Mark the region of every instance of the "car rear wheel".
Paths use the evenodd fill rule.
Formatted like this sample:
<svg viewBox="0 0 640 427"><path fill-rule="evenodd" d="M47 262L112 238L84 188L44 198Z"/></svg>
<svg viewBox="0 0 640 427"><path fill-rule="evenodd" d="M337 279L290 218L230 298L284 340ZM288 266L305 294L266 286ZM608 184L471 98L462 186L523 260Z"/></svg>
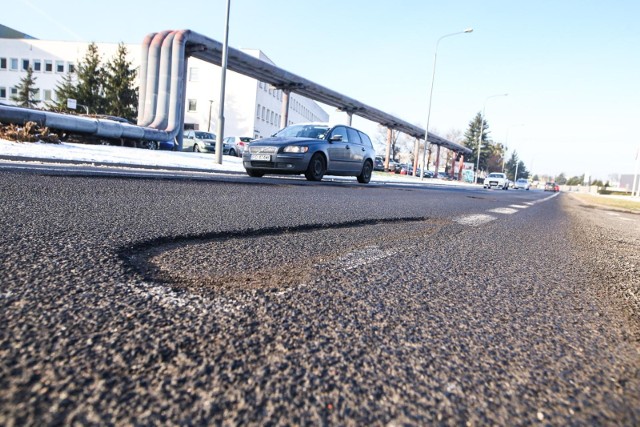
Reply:
<svg viewBox="0 0 640 427"><path fill-rule="evenodd" d="M360 175L356 176L359 183L363 183L366 184L370 182L372 174L373 166L371 162L369 161L365 161Z"/></svg>
<svg viewBox="0 0 640 427"><path fill-rule="evenodd" d="M322 154L317 153L312 156L305 174L306 179L310 181L321 181L326 171L326 163L324 158Z"/></svg>
<svg viewBox="0 0 640 427"><path fill-rule="evenodd" d="M234 149L230 149L229 154L231 156L237 157L236 156L236 151Z"/></svg>
<svg viewBox="0 0 640 427"><path fill-rule="evenodd" d="M147 145L148 149L153 150L157 150L158 148L158 142L156 141L149 141Z"/></svg>

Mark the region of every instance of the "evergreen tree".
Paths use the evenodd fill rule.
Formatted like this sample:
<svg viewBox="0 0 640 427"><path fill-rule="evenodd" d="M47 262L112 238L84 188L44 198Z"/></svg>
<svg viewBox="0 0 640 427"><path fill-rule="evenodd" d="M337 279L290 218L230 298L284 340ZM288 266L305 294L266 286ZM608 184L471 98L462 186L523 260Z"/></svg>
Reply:
<svg viewBox="0 0 640 427"><path fill-rule="evenodd" d="M89 113L98 114L104 114L105 110L104 87L104 72L100 62L100 58L97 45L92 42L88 47L84 58L78 63L77 72L76 101L80 104L88 107Z"/></svg>
<svg viewBox="0 0 640 427"><path fill-rule="evenodd" d="M510 180L514 181L518 178L515 178L515 173L516 165L518 165L519 159L516 151L513 151L510 158L505 165L505 172Z"/></svg>
<svg viewBox="0 0 640 427"><path fill-rule="evenodd" d="M464 143L466 147L472 150L470 161L477 162L478 150L478 140L480 136L481 126L481 120L482 122L482 136L480 156L479 169L487 171L488 161L489 158L493 153L492 141L489 137L488 125L486 120L482 119L479 111L472 121L470 121L468 130L465 133Z"/></svg>
<svg viewBox="0 0 640 427"><path fill-rule="evenodd" d="M137 116L138 100L138 89L136 85L136 70L132 68L131 62L127 60L127 50L124 44L120 42L116 55L105 66L104 71L104 84L105 110L107 114L125 118L135 122Z"/></svg>
<svg viewBox="0 0 640 427"><path fill-rule="evenodd" d="M28 108L32 108L36 106L40 101L35 99L35 95L39 92L39 89L35 87L35 83L36 79L33 75L33 71L31 67L28 67L26 76L21 79L19 84L17 87L17 94L10 99L18 104L18 106Z"/></svg>
<svg viewBox="0 0 640 427"><path fill-rule="evenodd" d="M56 100L51 106L53 110L60 111L67 111L67 99L77 99L77 90L72 73L70 71L62 77L62 81L57 85L55 89Z"/></svg>

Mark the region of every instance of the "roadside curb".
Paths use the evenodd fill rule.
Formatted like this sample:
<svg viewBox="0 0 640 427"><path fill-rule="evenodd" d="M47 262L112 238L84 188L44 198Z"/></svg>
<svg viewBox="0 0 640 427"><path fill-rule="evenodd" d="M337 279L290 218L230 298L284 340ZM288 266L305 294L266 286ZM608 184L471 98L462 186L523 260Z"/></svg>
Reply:
<svg viewBox="0 0 640 427"><path fill-rule="evenodd" d="M163 170L189 172L220 174L245 175L243 172L228 170L210 170L198 168L194 168L174 166L149 165L125 163L104 162L96 161L61 159L56 159L32 157L12 156L0 155L0 160L19 162L50 164L86 165L90 166L110 167L136 169L151 170Z"/></svg>

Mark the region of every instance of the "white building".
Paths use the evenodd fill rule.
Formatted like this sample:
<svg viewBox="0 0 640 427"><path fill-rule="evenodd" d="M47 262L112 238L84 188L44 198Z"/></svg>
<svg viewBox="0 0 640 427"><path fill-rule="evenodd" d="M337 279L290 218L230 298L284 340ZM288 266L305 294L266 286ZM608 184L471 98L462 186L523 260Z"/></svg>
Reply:
<svg viewBox="0 0 640 427"><path fill-rule="evenodd" d="M44 103L56 101L55 90L67 72L75 72L75 65L84 58L89 43L39 40L0 25L0 103L15 105L11 98L17 94L17 87L31 66L38 91L36 97ZM245 136L260 138L271 135L280 128L282 101L282 92L264 83L228 70L226 79L225 120L225 136ZM188 67L185 113L185 129L209 130L216 133L220 84L220 67L195 58L189 58ZM289 124L310 121L329 122L329 115L317 102L293 93L290 97ZM118 43L96 43L103 62L110 60L117 53ZM140 64L141 44L127 44L128 59L137 70ZM262 51L242 49L246 53L273 64Z"/></svg>

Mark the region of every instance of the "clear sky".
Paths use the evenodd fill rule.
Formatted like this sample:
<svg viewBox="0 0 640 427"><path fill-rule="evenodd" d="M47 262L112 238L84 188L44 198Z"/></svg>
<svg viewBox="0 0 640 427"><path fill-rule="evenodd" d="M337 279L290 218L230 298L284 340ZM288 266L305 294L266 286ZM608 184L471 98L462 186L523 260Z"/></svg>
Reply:
<svg viewBox="0 0 640 427"><path fill-rule="evenodd" d="M640 135L635 129L640 123L640 0L447 0L378 0L231 0L229 46L260 49L280 67L419 125L425 126L436 40L441 36L473 27L473 33L444 38L439 46L429 130L446 137L453 129L464 133L473 117L486 106L486 117L493 140L507 144L534 173L578 175L585 173L604 179L611 173L633 173ZM188 0L179 2L162 0L112 0L105 2L78 0L14 0L3 11L0 23L41 39L107 42L141 43L146 34L168 29L190 29L222 42L226 0ZM371 134L374 125L360 122ZM486 98L508 92L508 97Z"/></svg>

